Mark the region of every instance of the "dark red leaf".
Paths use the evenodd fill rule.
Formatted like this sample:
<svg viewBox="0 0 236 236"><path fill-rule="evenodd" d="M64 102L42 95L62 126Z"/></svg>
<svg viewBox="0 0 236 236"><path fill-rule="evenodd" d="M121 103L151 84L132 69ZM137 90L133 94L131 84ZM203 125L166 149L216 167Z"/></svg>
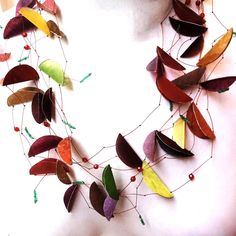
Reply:
<svg viewBox="0 0 236 236"><path fill-rule="evenodd" d="M46 118L43 111L42 105L43 97L43 93L38 93L33 97L31 109L32 109L32 114L36 122L40 124L44 121L45 121Z"/></svg>
<svg viewBox="0 0 236 236"><path fill-rule="evenodd" d="M46 118L47 118L50 122L52 118L54 113L54 108L55 108L54 104L54 100L53 95L52 88L49 88L45 93L43 97L42 104L43 111Z"/></svg>
<svg viewBox="0 0 236 236"><path fill-rule="evenodd" d="M17 83L33 80L38 80L39 78L39 76L36 70L32 67L26 64L22 64L14 67L7 73L3 81L3 84L4 86Z"/></svg>
<svg viewBox="0 0 236 236"><path fill-rule="evenodd" d="M57 147L58 143L62 140L62 138L54 135L45 135L47 136L43 136L36 140L31 146L29 150L28 155L30 157L37 155L41 153Z"/></svg>
<svg viewBox="0 0 236 236"><path fill-rule="evenodd" d="M133 149L121 134L119 134L116 141L116 151L118 156L121 160L124 163L128 166L132 168L142 167L142 161Z"/></svg>
<svg viewBox="0 0 236 236"><path fill-rule="evenodd" d="M71 186L66 190L66 191L64 195L64 200L63 198L65 206L68 212L71 212L72 209L78 192L79 185L75 184Z"/></svg>
<svg viewBox="0 0 236 236"><path fill-rule="evenodd" d="M65 171L68 172L69 170L68 166L64 163L57 159L53 158L46 158L33 165L30 169L30 175L43 175L56 174L57 170L57 163L60 162Z"/></svg>
<svg viewBox="0 0 236 236"><path fill-rule="evenodd" d="M195 56L202 51L204 44L204 39L203 35L201 35L195 39L192 43L183 53L180 57L183 58L187 58Z"/></svg>
<svg viewBox="0 0 236 236"><path fill-rule="evenodd" d="M194 70L189 72L190 73L184 74L185 75L179 77L172 81L175 85L181 89L187 89L194 85L197 85L204 74L206 70L206 67L201 67Z"/></svg>
<svg viewBox="0 0 236 236"><path fill-rule="evenodd" d="M201 25L185 21L174 19L176 18L170 17L169 18L171 25L176 32L182 35L192 37L199 36L206 32L207 30L207 28Z"/></svg>
<svg viewBox="0 0 236 236"><path fill-rule="evenodd" d="M157 46L157 50L158 58L159 59L167 66L173 69L181 71L186 69L178 62L172 57L162 49L161 48Z"/></svg>
<svg viewBox="0 0 236 236"><path fill-rule="evenodd" d="M181 148L178 144L171 139L166 136L160 132L157 131L156 134L157 140L161 148L167 153L174 156L187 157L193 156L194 154L190 151L186 149Z"/></svg>
<svg viewBox="0 0 236 236"><path fill-rule="evenodd" d="M200 24L204 24L205 22L205 20L199 15L191 9L185 5L185 4L178 0L174 0L172 1L174 10L176 14L181 20L188 21L192 23Z"/></svg>
<svg viewBox="0 0 236 236"><path fill-rule="evenodd" d="M71 181L68 175L67 176L67 172L64 167L65 165L65 163L61 162L63 161L58 160L56 166L56 173L58 178L62 183L67 184L71 184ZM69 167L68 168L69 170Z"/></svg>
<svg viewBox="0 0 236 236"><path fill-rule="evenodd" d="M226 77L218 78L210 80L200 83L201 86L206 90L216 92L222 92L228 89L236 80L236 76L228 76Z"/></svg>
<svg viewBox="0 0 236 236"><path fill-rule="evenodd" d="M106 196L105 194L99 187L95 182L93 182L90 187L90 190L89 195L91 204L96 211L103 216L105 216L104 213L103 208L104 202L106 198Z"/></svg>
<svg viewBox="0 0 236 236"><path fill-rule="evenodd" d="M4 39L8 39L15 36L22 34L20 33L31 31L35 29L36 28L32 23L22 16L17 16L13 18L7 23L7 24L4 30L4 31L3 35Z"/></svg>
<svg viewBox="0 0 236 236"><path fill-rule="evenodd" d="M27 7L31 8L36 4L36 0L19 0L16 6L16 15L19 15L19 10L23 7Z"/></svg>

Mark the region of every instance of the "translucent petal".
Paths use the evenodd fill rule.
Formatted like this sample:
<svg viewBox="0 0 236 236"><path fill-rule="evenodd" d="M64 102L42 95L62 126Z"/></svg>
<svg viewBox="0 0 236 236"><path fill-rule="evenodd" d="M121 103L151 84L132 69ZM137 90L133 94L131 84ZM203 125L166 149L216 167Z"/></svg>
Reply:
<svg viewBox="0 0 236 236"><path fill-rule="evenodd" d="M43 111L42 103L44 94L42 93L36 93L33 98L31 106L32 114L36 122L40 124L44 121L45 121L46 118Z"/></svg>
<svg viewBox="0 0 236 236"><path fill-rule="evenodd" d="M60 37L64 37L65 36L63 32L60 30L58 26L54 21L50 20L46 22L48 23L47 24L49 28L50 32Z"/></svg>
<svg viewBox="0 0 236 236"><path fill-rule="evenodd" d="M27 7L31 8L36 4L36 0L19 0L16 6L16 15L19 15L19 10L23 7Z"/></svg>
<svg viewBox="0 0 236 236"><path fill-rule="evenodd" d="M57 6L54 0L46 0L42 3L41 3L37 1L37 4L41 9L46 11L52 14L56 15L58 8L57 10Z"/></svg>
<svg viewBox="0 0 236 236"><path fill-rule="evenodd" d="M156 138L156 131L151 131L153 132L149 133L144 142L143 146L143 150L147 158L152 162L154 162L156 158L156 151L157 147Z"/></svg>
<svg viewBox="0 0 236 236"><path fill-rule="evenodd" d="M6 61L10 58L11 54L12 53L4 53L0 54L0 62L2 62Z"/></svg>
<svg viewBox="0 0 236 236"><path fill-rule="evenodd" d="M59 154L63 161L70 165L72 165L72 159L71 142L71 138L69 137L62 139L59 143L57 147L57 150Z"/></svg>
<svg viewBox="0 0 236 236"><path fill-rule="evenodd" d="M143 176L143 180L146 185L155 193L156 193L161 196L167 198L173 198L173 195L168 188L160 178L153 170L146 161L143 161L143 166L142 164L143 173L142 171Z"/></svg>
<svg viewBox="0 0 236 236"><path fill-rule="evenodd" d="M65 206L68 212L71 212L76 198L79 188L79 185L75 184L71 186L66 190L66 191L64 195L64 198L63 198Z"/></svg>
<svg viewBox="0 0 236 236"><path fill-rule="evenodd" d="M63 161L58 160L56 166L56 173L58 178L62 183L67 184L71 184L71 181L68 175L67 176L67 172L64 168L65 163L61 162Z"/></svg>
<svg viewBox="0 0 236 236"><path fill-rule="evenodd" d="M115 210L117 204L117 200L115 200L112 198L108 196L107 196L104 202L103 208L104 214L108 221L110 221L111 217L112 218L114 210Z"/></svg>
<svg viewBox="0 0 236 236"><path fill-rule="evenodd" d="M173 130L173 140L183 149L185 148L186 144L186 122L181 118L180 118L174 123Z"/></svg>
<svg viewBox="0 0 236 236"><path fill-rule="evenodd" d="M52 88L50 88L44 93L42 101L42 106L43 112L46 118L50 121L51 121L51 120L54 115L54 108L55 108L54 104L54 100L53 95Z"/></svg>
<svg viewBox="0 0 236 236"><path fill-rule="evenodd" d="M22 7L19 11L19 13L23 16L33 24L40 30L46 34L48 36L52 35L51 34L48 27L47 23L41 15L36 11L30 8L26 7Z"/></svg>
<svg viewBox="0 0 236 236"><path fill-rule="evenodd" d="M64 72L61 66L58 62L57 62L53 60L49 59L44 61L39 65L39 69L41 70L50 77L58 83L58 84L63 85L65 79Z"/></svg>

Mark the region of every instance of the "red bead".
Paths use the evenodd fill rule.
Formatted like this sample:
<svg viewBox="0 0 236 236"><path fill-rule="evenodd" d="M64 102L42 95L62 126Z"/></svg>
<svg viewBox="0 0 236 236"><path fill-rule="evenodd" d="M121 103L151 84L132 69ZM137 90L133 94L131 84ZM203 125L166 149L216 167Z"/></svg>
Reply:
<svg viewBox="0 0 236 236"><path fill-rule="evenodd" d="M22 36L25 37L27 37L27 33L26 32L22 32Z"/></svg>
<svg viewBox="0 0 236 236"><path fill-rule="evenodd" d="M136 180L136 176L132 176L130 179L131 182L135 182Z"/></svg>
<svg viewBox="0 0 236 236"><path fill-rule="evenodd" d="M189 178L191 181L194 180L194 176L191 172L191 174L189 174Z"/></svg>
<svg viewBox="0 0 236 236"><path fill-rule="evenodd" d="M196 3L196 6L200 6L201 2L202 1L198 0L194 3Z"/></svg>
<svg viewBox="0 0 236 236"><path fill-rule="evenodd" d="M84 157L83 159L82 157L82 161L85 163L88 162L88 159Z"/></svg>
<svg viewBox="0 0 236 236"><path fill-rule="evenodd" d="M98 169L99 167L99 165L98 164L94 164L93 167L94 169Z"/></svg>
<svg viewBox="0 0 236 236"><path fill-rule="evenodd" d="M43 123L45 127L50 127L50 123L49 123L46 121L43 122Z"/></svg>
<svg viewBox="0 0 236 236"><path fill-rule="evenodd" d="M142 172L143 170L143 168L141 167L139 167L137 168L138 172Z"/></svg>
<svg viewBox="0 0 236 236"><path fill-rule="evenodd" d="M24 48L26 50L30 50L31 49L29 45L25 45Z"/></svg>
<svg viewBox="0 0 236 236"><path fill-rule="evenodd" d="M190 5L191 1L192 0L186 0L185 3L185 5Z"/></svg>
<svg viewBox="0 0 236 236"><path fill-rule="evenodd" d="M203 12L199 15L203 18L205 17L205 14Z"/></svg>
<svg viewBox="0 0 236 236"><path fill-rule="evenodd" d="M20 130L19 127L14 127L14 131L17 132L21 131Z"/></svg>

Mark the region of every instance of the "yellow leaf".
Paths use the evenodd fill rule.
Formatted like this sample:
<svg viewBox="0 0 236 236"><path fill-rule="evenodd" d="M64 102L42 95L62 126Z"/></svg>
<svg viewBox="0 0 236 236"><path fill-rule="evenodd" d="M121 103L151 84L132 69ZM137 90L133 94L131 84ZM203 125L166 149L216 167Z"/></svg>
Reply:
<svg viewBox="0 0 236 236"><path fill-rule="evenodd" d="M186 140L186 135L185 130L186 132L185 126L186 128L186 122L181 118L180 118L174 123L173 130L173 139L180 147L184 149L185 148Z"/></svg>
<svg viewBox="0 0 236 236"><path fill-rule="evenodd" d="M27 19L39 29L43 32L48 36L52 35L51 34L46 21L44 19L39 13L32 9L27 7L22 7L19 11L19 13Z"/></svg>
<svg viewBox="0 0 236 236"><path fill-rule="evenodd" d="M153 170L150 166L146 161L143 161L142 167L143 169L143 173L142 171L143 176L143 180L146 185L155 193L156 193L161 196L167 198L172 198L173 196L173 195L168 188L160 178Z"/></svg>

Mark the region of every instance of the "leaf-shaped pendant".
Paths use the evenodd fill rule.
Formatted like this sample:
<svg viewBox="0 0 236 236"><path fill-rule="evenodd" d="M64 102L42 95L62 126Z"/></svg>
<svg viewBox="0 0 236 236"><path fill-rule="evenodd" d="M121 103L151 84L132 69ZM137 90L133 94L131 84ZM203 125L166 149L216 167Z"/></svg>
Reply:
<svg viewBox="0 0 236 236"><path fill-rule="evenodd" d="M107 196L104 202L103 208L104 214L108 221L110 221L111 217L112 218L114 210L115 210L117 204L117 200L115 200L109 196Z"/></svg>
<svg viewBox="0 0 236 236"><path fill-rule="evenodd" d="M43 112L46 118L50 121L51 121L51 120L54 115L54 108L55 108L54 104L54 100L53 95L52 88L50 88L44 93L42 101L42 106Z"/></svg>
<svg viewBox="0 0 236 236"><path fill-rule="evenodd" d="M42 100L43 102L43 93L36 93L33 98L31 106L32 114L36 122L40 124L44 121L45 121L46 118L43 111Z"/></svg>
<svg viewBox="0 0 236 236"><path fill-rule="evenodd" d="M157 144L156 141L156 131L151 131L153 132L149 133L144 142L143 146L143 150L147 158L152 162L154 162L156 158L155 159L156 155Z"/></svg>
<svg viewBox="0 0 236 236"><path fill-rule="evenodd" d="M76 184L72 185L66 190L66 191L64 195L64 198L63 198L65 206L68 212L71 212L72 209L77 195L79 186Z"/></svg>
<svg viewBox="0 0 236 236"><path fill-rule="evenodd" d="M64 164L65 165L63 162L58 160L56 166L56 173L58 178L62 183L67 184L71 184L71 181L68 175L67 176L67 172L64 168Z"/></svg>
<svg viewBox="0 0 236 236"><path fill-rule="evenodd" d="M59 154L63 161L70 165L72 165L72 160L71 143L71 138L69 137L62 139L57 146L57 150Z"/></svg>

